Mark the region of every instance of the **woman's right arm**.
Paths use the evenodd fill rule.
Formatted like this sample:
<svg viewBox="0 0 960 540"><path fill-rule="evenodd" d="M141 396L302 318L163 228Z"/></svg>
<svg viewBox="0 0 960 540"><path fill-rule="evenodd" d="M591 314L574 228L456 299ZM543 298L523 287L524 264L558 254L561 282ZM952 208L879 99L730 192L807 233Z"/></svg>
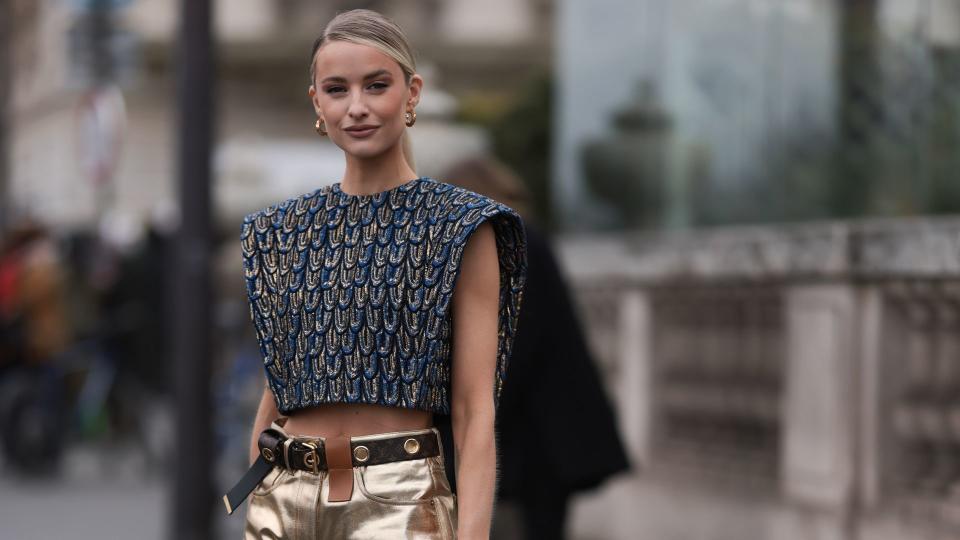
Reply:
<svg viewBox="0 0 960 540"><path fill-rule="evenodd" d="M250 460L251 466L258 456L259 452L258 441L260 433L265 429L269 427L273 420L277 419L280 415L273 398L271 391L268 386L264 386L264 391L259 404L251 436L250 455Z"/></svg>

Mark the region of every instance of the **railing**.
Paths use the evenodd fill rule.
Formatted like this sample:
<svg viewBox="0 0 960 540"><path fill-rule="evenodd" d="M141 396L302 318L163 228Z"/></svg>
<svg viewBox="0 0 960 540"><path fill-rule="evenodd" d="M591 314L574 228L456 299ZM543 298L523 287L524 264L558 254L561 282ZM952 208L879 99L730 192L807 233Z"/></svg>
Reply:
<svg viewBox="0 0 960 540"><path fill-rule="evenodd" d="M650 294L653 315L654 387L654 451L658 459L738 476L758 476L773 480L778 476L783 352L782 347L783 325L781 291L771 286L701 285L696 287L676 286L655 288Z"/></svg>
<svg viewBox="0 0 960 540"><path fill-rule="evenodd" d="M890 442L888 455L882 456L883 493L902 502L904 511L960 525L960 280L905 280L881 284L884 308L882 369L885 374L880 390L886 398L878 403L881 418L886 418L884 438ZM884 405L889 406L889 414L883 414Z"/></svg>
<svg viewBox="0 0 960 540"><path fill-rule="evenodd" d="M707 484L720 475L727 485L764 486L787 508L817 508L841 517L838 527L891 519L960 532L960 219L920 219L772 227L744 227L669 236L566 237L557 242L600 364L634 460L645 470L702 478Z"/></svg>

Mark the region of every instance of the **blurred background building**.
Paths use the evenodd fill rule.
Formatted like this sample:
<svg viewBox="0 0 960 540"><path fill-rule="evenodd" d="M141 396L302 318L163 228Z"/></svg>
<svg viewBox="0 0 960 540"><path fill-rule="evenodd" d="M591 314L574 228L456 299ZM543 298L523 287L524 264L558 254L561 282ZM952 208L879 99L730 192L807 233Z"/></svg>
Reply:
<svg viewBox="0 0 960 540"><path fill-rule="evenodd" d="M553 235L637 469L576 500L570 537L669 540L945 539L960 535L960 208L960 0L395 0L391 1L221 0L214 2L217 67L214 222L217 237L214 377L219 489L242 470L262 372L243 294L237 240L243 214L340 179L343 152L313 131L313 112L307 97L309 46L336 11L366 6L392 17L411 36L426 83L412 139L418 172L432 177L463 156L494 154L518 172L533 193L535 214ZM40 298L56 297L72 343L32 364L58 367L24 376L18 368L23 347L5 342L0 383L7 397L35 384L60 384L69 414L57 424L45 404L0 400L4 425L63 426L59 443L34 434L34 447L49 447L52 466L21 461L18 448L6 448L0 480L0 521L13 538L45 538L62 529L80 535L163 537L173 401L169 377L169 238L179 221L175 140L179 3L157 0L7 0L0 2L0 77L6 112L0 116L0 216L6 256L0 268L0 310L8 336L24 321L10 276L26 261L63 270ZM238 537L239 517L217 519L222 537ZM34 512L54 504L63 516L38 523Z"/></svg>
<svg viewBox="0 0 960 540"><path fill-rule="evenodd" d="M94 0L71 2L14 2L12 114L14 123L9 190L15 209L44 215L47 222L67 227L90 226L111 212L123 223L143 223L175 204L174 179L175 60L178 3L156 0L106 1L108 22L98 34L89 27ZM342 168L342 152L328 141L318 141L310 121L312 110L307 94L310 43L335 12L357 6L356 2L319 2L292 0L269 2L230 0L215 3L220 85L216 193L219 224L234 229L239 217L265 203L335 181ZM431 81L420 105L422 129L410 132L417 147L437 149L416 155L425 174L433 174L464 154L486 151L491 144L485 131L463 121L493 117L536 73L545 72L552 62L552 1L502 2L480 8L469 2L416 1L364 3L395 19L412 38L420 60L418 68ZM97 151L84 145L91 97L87 93L96 65L107 63L124 95L119 104L101 97L100 123L116 123L115 171L102 191L95 190L78 175L86 155ZM104 59L92 59L91 43L101 43Z"/></svg>

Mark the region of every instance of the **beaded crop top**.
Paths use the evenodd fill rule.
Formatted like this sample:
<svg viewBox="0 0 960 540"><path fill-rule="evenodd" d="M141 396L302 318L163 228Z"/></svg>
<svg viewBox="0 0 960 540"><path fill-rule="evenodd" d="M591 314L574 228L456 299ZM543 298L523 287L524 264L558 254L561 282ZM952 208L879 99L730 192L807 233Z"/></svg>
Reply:
<svg viewBox="0 0 960 540"><path fill-rule="evenodd" d="M338 183L275 204L244 217L241 236L244 275L251 316L270 388L280 414L330 402L370 403L450 414L452 313L449 309L465 243L481 222L491 220L495 233L500 271L497 359L494 386L494 404L498 404L515 335L527 269L526 236L520 216L513 209L481 194L424 176L386 191L370 195L345 194Z"/></svg>

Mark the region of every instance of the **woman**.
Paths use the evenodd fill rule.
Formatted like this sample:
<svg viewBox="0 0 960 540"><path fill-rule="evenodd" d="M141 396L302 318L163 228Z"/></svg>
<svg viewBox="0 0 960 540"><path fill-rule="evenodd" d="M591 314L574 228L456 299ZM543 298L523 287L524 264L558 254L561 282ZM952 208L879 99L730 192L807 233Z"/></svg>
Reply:
<svg viewBox="0 0 960 540"><path fill-rule="evenodd" d="M250 309L266 372L266 386L256 417L251 445L252 468L224 499L230 513L250 494L245 530L245 538L488 538L496 480L495 411L510 355L526 277L526 239L521 218L513 209L480 194L416 173L404 152L406 128L414 126L423 80L415 71L414 56L399 27L370 9L338 13L313 45L308 92L317 116L315 128L345 151L346 167L342 180L246 216L241 236ZM451 491L434 415L449 415L454 435L457 496Z"/></svg>

